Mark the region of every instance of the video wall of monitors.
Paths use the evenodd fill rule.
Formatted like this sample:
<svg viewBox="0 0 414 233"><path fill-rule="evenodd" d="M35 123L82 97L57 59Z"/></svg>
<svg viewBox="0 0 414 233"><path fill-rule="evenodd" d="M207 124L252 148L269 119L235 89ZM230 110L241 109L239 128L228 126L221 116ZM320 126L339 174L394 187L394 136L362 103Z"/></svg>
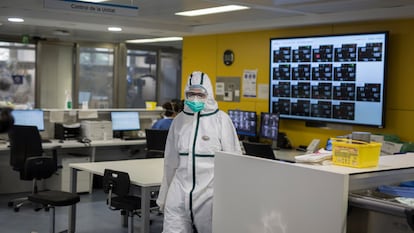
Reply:
<svg viewBox="0 0 414 233"><path fill-rule="evenodd" d="M298 119L302 120L365 125L380 127L384 127L385 88L388 32L338 35L292 38L270 38L270 91L269 112L274 113L280 113L280 118Z"/></svg>

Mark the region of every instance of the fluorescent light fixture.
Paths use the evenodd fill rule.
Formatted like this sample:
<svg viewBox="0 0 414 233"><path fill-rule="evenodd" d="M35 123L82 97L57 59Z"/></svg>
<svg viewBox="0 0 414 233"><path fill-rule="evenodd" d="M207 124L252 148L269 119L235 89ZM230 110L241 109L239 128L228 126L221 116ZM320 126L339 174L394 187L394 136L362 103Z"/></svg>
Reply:
<svg viewBox="0 0 414 233"><path fill-rule="evenodd" d="M153 43L162 42L177 41L181 41L182 39L182 37L162 37L160 38L156 38L142 39L128 40L125 42L130 43Z"/></svg>
<svg viewBox="0 0 414 233"><path fill-rule="evenodd" d="M7 21L12 22L18 22L16 23L24 22L24 19L15 17L11 17L7 19L9 20Z"/></svg>
<svg viewBox="0 0 414 233"><path fill-rule="evenodd" d="M226 5L228 6L215 7L211 8L207 8L195 10L179 12L175 13L175 15L186 16L198 16L203 15L220 13L234 11L249 9L251 8L249 7L237 5Z"/></svg>
<svg viewBox="0 0 414 233"><path fill-rule="evenodd" d="M122 28L120 27L110 26L112 27L108 27L107 30L110 31L114 32L118 32L122 31Z"/></svg>

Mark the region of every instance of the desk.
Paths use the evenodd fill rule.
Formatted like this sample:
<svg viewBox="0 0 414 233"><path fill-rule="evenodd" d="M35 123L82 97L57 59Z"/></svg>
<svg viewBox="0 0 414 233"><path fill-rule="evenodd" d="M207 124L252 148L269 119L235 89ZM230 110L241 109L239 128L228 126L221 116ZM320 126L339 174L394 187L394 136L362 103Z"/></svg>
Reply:
<svg viewBox="0 0 414 233"><path fill-rule="evenodd" d="M162 180L163 170L163 159L140 159L136 160L111 161L105 162L79 163L68 164L71 170L71 178L70 180L71 184L70 191L74 193L76 192L77 171L86 171L103 177L105 169L119 170L120 171L126 172L130 175L131 184L139 188L141 192L141 209L142 213L141 220L141 232L145 233L149 233L150 196L150 192L158 190ZM76 224L76 204L69 209L69 232L74 233Z"/></svg>
<svg viewBox="0 0 414 233"><path fill-rule="evenodd" d="M43 149L46 151L58 146L58 159L65 158L72 152L79 152L88 156L89 161L106 160L113 160L130 159L128 152L123 153L121 148L133 146L142 147L146 145L146 139L138 140L128 140L112 139L114 140L98 141L93 141L88 144L81 143L75 140L67 140L60 144L58 140L52 140L52 142L42 144ZM0 193L12 193L27 192L32 190L32 182L20 180L19 173L13 170L10 165L10 157L8 143L0 143ZM58 176L54 176L52 181L50 179L45 182L38 183L40 188L44 184L50 189L55 187L54 184L59 182L69 180L69 171L65 173L66 177ZM63 169L58 171L63 173ZM83 163L86 160L82 159ZM138 155L134 157L139 158ZM110 153L107 152L111 149Z"/></svg>
<svg viewBox="0 0 414 233"><path fill-rule="evenodd" d="M145 139L135 140L122 140L118 139L97 141L91 141L91 143L83 143L79 142L76 140L67 140L62 143L59 142L59 140L52 139L51 142L47 143L42 143L42 148L48 150L46 149L51 149L58 146L61 148L85 148L92 147L90 148L109 146L118 146L139 145L143 145L147 144ZM0 143L0 151L8 151L9 149L9 144L8 142L6 143Z"/></svg>
<svg viewBox="0 0 414 233"><path fill-rule="evenodd" d="M219 151L215 155L215 170L213 212L213 233L232 232L242 233L259 232L283 232L306 233L310 232L329 233L347 233L348 201L348 193L352 191L376 187L380 185L396 184L400 182L412 180L414 176L414 154L381 156L378 167L368 168L355 168L332 165L323 166L298 163L287 163L248 156L244 156ZM233 224L237 221L241 224Z"/></svg>

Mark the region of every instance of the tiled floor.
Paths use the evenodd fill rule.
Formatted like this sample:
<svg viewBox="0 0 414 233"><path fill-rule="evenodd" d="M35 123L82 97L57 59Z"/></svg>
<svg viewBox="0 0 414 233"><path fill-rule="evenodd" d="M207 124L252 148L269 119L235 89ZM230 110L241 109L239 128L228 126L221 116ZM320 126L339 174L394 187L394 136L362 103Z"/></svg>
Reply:
<svg viewBox="0 0 414 233"><path fill-rule="evenodd" d="M81 202L77 204L77 218L76 233L127 233L127 228L122 227L121 220L121 216L119 211L113 211L108 209L105 203L105 195L102 190L94 190L93 194L81 194ZM22 194L15 194L11 195L0 195L0 233L45 233L49 232L49 213L42 210L38 212L34 211L34 207L30 205L23 206L19 212L14 212L13 209L7 206L8 201L17 196L25 196ZM62 231L67 229L68 219L68 207L58 207L56 210L56 232ZM151 233L158 233L162 232L162 216L155 214L151 214ZM138 226L140 221L138 216L134 216L134 232L139 233L140 231Z"/></svg>

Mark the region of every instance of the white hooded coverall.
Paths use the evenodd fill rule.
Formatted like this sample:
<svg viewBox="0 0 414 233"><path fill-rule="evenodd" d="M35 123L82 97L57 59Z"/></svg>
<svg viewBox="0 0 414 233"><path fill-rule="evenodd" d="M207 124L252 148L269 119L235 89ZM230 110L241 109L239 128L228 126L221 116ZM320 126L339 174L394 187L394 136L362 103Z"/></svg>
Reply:
<svg viewBox="0 0 414 233"><path fill-rule="evenodd" d="M206 74L197 71L191 74L187 83L185 91L189 90L191 85L200 85L207 90L207 100L204 109L195 114L188 106L185 106L184 111L176 116L170 128L166 144L164 160L164 174L157 202L161 209L164 209L164 220L163 233L189 233L193 232L204 233L212 233L212 207L214 172L214 152L221 151L233 152L241 154L241 149L236 132L231 120L227 114L219 110L217 103L214 99L213 91L210 79Z"/></svg>

